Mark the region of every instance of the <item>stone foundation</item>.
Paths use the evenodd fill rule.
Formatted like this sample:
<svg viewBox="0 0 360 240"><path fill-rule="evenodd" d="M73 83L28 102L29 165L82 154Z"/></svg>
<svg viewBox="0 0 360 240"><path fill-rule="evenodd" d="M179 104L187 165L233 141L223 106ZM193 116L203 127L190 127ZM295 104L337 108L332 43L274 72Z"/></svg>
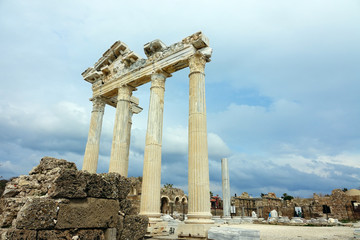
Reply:
<svg viewBox="0 0 360 240"><path fill-rule="evenodd" d="M126 199L131 187L130 181L116 173L102 174L93 174L77 170L75 164L67 161L48 157L44 157L38 166L33 169L28 175L23 175L8 182L0 202L0 239L29 239L34 240L49 239L142 239L145 235L148 223L148 217L140 216L135 213L130 201Z"/></svg>

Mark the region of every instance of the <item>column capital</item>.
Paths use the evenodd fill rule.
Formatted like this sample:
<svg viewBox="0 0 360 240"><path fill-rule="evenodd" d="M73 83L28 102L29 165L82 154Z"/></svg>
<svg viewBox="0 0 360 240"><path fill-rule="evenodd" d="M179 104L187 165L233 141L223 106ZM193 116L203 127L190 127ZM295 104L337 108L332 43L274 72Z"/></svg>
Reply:
<svg viewBox="0 0 360 240"><path fill-rule="evenodd" d="M129 101L130 103L131 94L132 96L132 91L136 90L135 89L135 88L128 85L123 85L118 88L118 92L117 101Z"/></svg>
<svg viewBox="0 0 360 240"><path fill-rule="evenodd" d="M105 104L105 103L101 97L96 97L89 100L92 101L93 105L93 109L92 112L104 112Z"/></svg>
<svg viewBox="0 0 360 240"><path fill-rule="evenodd" d="M165 72L156 72L151 75L151 88L156 87L165 89L165 84L166 78L171 76L171 75Z"/></svg>
<svg viewBox="0 0 360 240"><path fill-rule="evenodd" d="M195 54L189 57L189 63L190 73L197 72L199 72L204 73L205 67L206 61L207 63L207 59L206 55L202 54L201 52L197 51Z"/></svg>

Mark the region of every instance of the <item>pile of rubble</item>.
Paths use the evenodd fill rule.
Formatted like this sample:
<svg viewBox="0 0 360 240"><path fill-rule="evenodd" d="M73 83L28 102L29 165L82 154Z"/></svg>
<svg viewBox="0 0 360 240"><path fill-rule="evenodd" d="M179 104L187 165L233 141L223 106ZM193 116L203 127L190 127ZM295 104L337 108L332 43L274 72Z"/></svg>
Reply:
<svg viewBox="0 0 360 240"><path fill-rule="evenodd" d="M44 157L38 166L33 169L28 175L24 175L14 179L7 183L6 188L0 200L0 229L1 239L121 239L141 239L145 235L148 222L148 217L137 215L130 201L126 199L131 187L130 181L116 173L102 174L92 174L82 171L78 171L74 163L68 162L66 160Z"/></svg>

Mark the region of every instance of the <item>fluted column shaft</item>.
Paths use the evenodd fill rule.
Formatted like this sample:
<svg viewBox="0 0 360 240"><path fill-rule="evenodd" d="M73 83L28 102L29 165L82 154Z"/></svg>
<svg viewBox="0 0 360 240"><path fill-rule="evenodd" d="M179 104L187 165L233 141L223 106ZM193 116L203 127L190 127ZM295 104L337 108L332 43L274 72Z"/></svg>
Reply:
<svg viewBox="0 0 360 240"><path fill-rule="evenodd" d="M118 173L123 176L127 176L128 165L129 143L130 138L128 137L129 131L129 127L130 103L130 96L131 98L133 88L125 85L126 86L121 86L118 90L116 113L114 125L114 128L112 145L110 161L109 172L114 172Z"/></svg>
<svg viewBox="0 0 360 240"><path fill-rule="evenodd" d="M127 145L128 146L126 156L126 163L124 160L124 165L125 166L121 167L122 176L127 177L128 175L129 157L130 148L131 132L132 120L133 112L130 105L129 114L128 123L126 139Z"/></svg>
<svg viewBox="0 0 360 240"><path fill-rule="evenodd" d="M160 216L160 201L161 179L161 154L162 138L163 118L164 98L165 84L166 76L162 73L158 73L151 76L150 101L148 115L146 139L144 154L144 161L142 185L142 189L140 210L140 214L148 216L151 222L161 221Z"/></svg>
<svg viewBox="0 0 360 240"><path fill-rule="evenodd" d="M185 223L214 223L211 219L210 204L209 170L208 157L207 133L206 112L205 83L205 76L204 72L206 60L204 56L200 53L195 53L189 60L190 73L189 76L189 108L188 145L188 189L189 193L188 210L188 219Z"/></svg>
<svg viewBox="0 0 360 240"><path fill-rule="evenodd" d="M230 184L229 177L228 160L227 158L223 158L222 160L221 158L222 177L222 185L223 203L223 216L226 217L230 217Z"/></svg>
<svg viewBox="0 0 360 240"><path fill-rule="evenodd" d="M104 115L105 103L99 98L92 99L93 105L93 109L91 115L90 125L86 147L84 157L83 165L82 170L85 170L91 173L96 173L99 154L100 137L101 133L103 116Z"/></svg>

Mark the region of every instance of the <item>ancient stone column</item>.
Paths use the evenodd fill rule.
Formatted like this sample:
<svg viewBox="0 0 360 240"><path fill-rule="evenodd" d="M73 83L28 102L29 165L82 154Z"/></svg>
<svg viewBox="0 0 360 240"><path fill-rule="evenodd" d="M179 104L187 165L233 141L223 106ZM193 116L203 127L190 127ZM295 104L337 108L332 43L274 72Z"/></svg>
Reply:
<svg viewBox="0 0 360 240"><path fill-rule="evenodd" d="M148 116L146 139L144 154L144 163L143 170L142 189L140 211L140 215L145 215L149 217L150 222L156 222L161 221L160 216L160 200L161 178L161 157L162 135L163 119L164 97L166 75L162 73L156 73L151 76L150 100Z"/></svg>
<svg viewBox="0 0 360 240"><path fill-rule="evenodd" d="M125 177L129 176L128 175L129 158L130 146L131 133L132 119L133 113L132 108L130 105L129 114L127 130L126 139L126 143L128 147L127 148L126 156L125 160L120 163L122 163L120 169L120 174Z"/></svg>
<svg viewBox="0 0 360 240"><path fill-rule="evenodd" d="M188 143L188 190L189 194L188 207L188 219L184 222L189 224L196 223L213 223L212 216L210 210L210 199L209 176L208 151L207 138L206 110L205 87L205 76L204 72L206 60L204 55L198 52L189 58L189 64L190 70L189 79L189 110Z"/></svg>
<svg viewBox="0 0 360 240"><path fill-rule="evenodd" d="M227 158L223 158L221 159L222 175L222 184L223 202L223 215L225 218L229 218L231 217L230 212L230 201L231 203L230 196L230 184L229 177L228 160Z"/></svg>
<svg viewBox="0 0 360 240"><path fill-rule="evenodd" d="M91 115L90 125L86 147L84 157L83 165L82 170L85 170L91 173L96 173L99 154L100 134L101 136L102 123L105 105L101 98L92 98L93 105L93 109Z"/></svg>
<svg viewBox="0 0 360 240"><path fill-rule="evenodd" d="M133 88L129 86L125 85L118 88L117 102L115 119L112 145L110 161L109 172L114 172L118 173L123 176L127 176L128 162L129 146L130 142L130 138L128 137L130 124L129 125L130 109L130 98L132 94Z"/></svg>

